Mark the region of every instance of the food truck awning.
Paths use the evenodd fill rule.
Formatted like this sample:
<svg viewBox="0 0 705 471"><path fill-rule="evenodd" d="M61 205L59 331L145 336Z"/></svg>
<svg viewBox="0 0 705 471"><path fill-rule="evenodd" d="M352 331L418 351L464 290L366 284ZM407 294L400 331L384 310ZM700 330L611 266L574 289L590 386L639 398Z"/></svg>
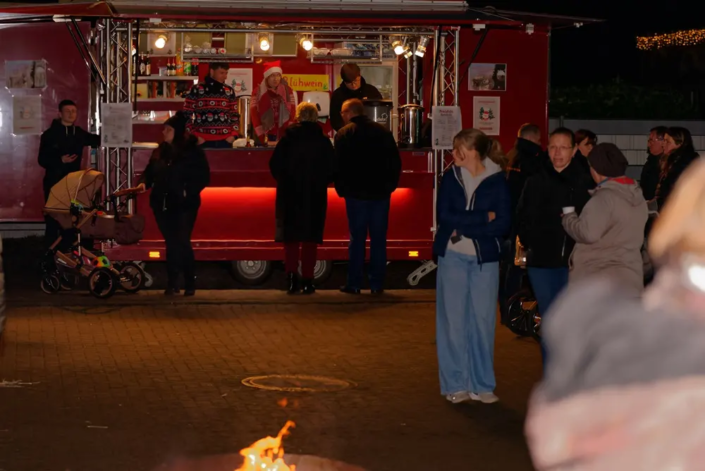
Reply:
<svg viewBox="0 0 705 471"><path fill-rule="evenodd" d="M275 23L287 22L314 23L324 18L326 22L347 23L362 21L366 24L405 25L417 24L456 25L479 23L518 25L526 23L566 25L599 21L595 19L500 10L490 7L478 8L470 7L465 0L238 0L201 1L185 0L113 0L109 1L92 1L0 8L0 23L10 23L49 20L59 20L63 17L86 19L104 17L116 19L152 19L190 21L245 21Z"/></svg>

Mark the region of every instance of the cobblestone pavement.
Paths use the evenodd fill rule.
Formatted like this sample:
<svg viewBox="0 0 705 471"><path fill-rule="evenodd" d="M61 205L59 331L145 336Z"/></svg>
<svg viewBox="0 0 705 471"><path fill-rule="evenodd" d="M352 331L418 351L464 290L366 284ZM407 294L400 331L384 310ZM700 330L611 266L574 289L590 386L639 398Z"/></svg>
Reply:
<svg viewBox="0 0 705 471"><path fill-rule="evenodd" d="M319 455L365 467L369 470L532 470L522 431L527 398L540 373L540 354L533 340L518 339L499 325L496 348L497 393L503 401L494 405L470 404L453 406L439 396L434 339L434 310L432 292L396 292L385 298L344 298L330 293L293 303L278 293L242 294L208 301L209 293L201 293L194 302L164 305L160 302L130 302L84 303L74 298L60 298L64 307L25 303L11 304L0 359L0 380L25 382L16 388L0 387L0 470L117 471L149 470L175 456L232 453L262 437L275 434L288 418L298 424L284 444L290 453ZM355 382L355 387L336 392L298 393L258 390L241 385L249 375L300 374L325 376Z"/></svg>

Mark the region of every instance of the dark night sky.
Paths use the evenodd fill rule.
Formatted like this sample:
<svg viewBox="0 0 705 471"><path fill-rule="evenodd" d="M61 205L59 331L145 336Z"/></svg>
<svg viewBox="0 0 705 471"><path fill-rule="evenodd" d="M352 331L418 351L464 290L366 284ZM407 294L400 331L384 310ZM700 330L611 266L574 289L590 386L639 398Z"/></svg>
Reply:
<svg viewBox="0 0 705 471"><path fill-rule="evenodd" d="M635 36L673 31L683 29L705 27L705 19L696 11L704 8L695 6L699 2L676 0L662 1L658 7L647 7L644 1L629 0L559 1L555 0L529 1L506 1L498 0L493 2L473 2L478 7L489 4L499 9L539 12L551 14L572 15L604 19L603 23L587 25L579 29L569 28L554 31L552 38L552 81L554 86L563 86L604 82L617 76L637 83L643 82L638 70L639 56L635 46Z"/></svg>

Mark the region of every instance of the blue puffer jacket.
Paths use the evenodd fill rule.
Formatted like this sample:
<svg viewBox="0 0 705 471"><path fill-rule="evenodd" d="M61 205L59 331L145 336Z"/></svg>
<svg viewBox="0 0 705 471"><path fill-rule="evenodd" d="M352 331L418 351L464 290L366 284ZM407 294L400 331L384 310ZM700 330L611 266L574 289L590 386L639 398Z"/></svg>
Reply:
<svg viewBox="0 0 705 471"><path fill-rule="evenodd" d="M438 192L437 207L437 230L433 248L434 255L444 256L453 231L465 237L473 240L480 264L500 261L503 240L509 235L511 227L511 197L504 172L499 172L485 178L470 197L470 209L466 211L467 202L465 190L461 182L460 169L454 165L443 176ZM488 222L488 212L495 212L495 220Z"/></svg>

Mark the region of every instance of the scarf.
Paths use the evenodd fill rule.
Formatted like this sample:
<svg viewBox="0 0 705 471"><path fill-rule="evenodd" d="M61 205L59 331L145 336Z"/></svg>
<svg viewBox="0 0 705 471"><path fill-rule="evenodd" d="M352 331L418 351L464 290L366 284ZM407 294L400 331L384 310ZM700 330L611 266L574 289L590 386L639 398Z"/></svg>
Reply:
<svg viewBox="0 0 705 471"><path fill-rule="evenodd" d="M260 118L261 125L254 129L256 133L261 135L268 132L276 127L281 129L285 123L289 121L292 116L292 112L295 107L295 100L293 91L283 80L279 85L274 92L280 97L278 115L278 122L275 123L275 113L272 107L272 102L266 82L265 78L259 86L256 97L256 101L257 111Z"/></svg>

